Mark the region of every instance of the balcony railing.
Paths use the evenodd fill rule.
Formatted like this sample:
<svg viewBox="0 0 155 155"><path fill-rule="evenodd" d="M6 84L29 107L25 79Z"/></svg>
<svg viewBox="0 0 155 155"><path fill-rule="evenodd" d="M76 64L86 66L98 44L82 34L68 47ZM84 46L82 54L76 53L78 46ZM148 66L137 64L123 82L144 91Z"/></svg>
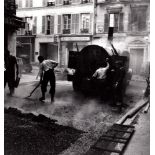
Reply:
<svg viewBox="0 0 155 155"><path fill-rule="evenodd" d="M69 0L64 0L63 3L63 5L71 5L71 1Z"/></svg>
<svg viewBox="0 0 155 155"><path fill-rule="evenodd" d="M80 33L89 33L89 29L85 29L87 28L79 30L82 32Z"/></svg>
<svg viewBox="0 0 155 155"><path fill-rule="evenodd" d="M55 2L47 2L47 6L55 6Z"/></svg>
<svg viewBox="0 0 155 155"><path fill-rule="evenodd" d="M70 34L71 30L70 32L70 29L63 29L63 34Z"/></svg>
<svg viewBox="0 0 155 155"><path fill-rule="evenodd" d="M81 0L81 4L89 3L91 1L89 0Z"/></svg>

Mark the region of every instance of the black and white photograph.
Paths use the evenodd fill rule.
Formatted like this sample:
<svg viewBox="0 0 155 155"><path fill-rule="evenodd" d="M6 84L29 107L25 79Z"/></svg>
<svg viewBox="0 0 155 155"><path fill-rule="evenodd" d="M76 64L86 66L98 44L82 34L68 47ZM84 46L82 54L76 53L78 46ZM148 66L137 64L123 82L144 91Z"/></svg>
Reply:
<svg viewBox="0 0 155 155"><path fill-rule="evenodd" d="M4 67L4 78L2 81L4 96L3 120L4 124L4 145L3 147L5 155L150 155L150 67L150 50L150 33L150 0L4 0L2 8L4 8L4 35L2 36L4 40L1 60Z"/></svg>

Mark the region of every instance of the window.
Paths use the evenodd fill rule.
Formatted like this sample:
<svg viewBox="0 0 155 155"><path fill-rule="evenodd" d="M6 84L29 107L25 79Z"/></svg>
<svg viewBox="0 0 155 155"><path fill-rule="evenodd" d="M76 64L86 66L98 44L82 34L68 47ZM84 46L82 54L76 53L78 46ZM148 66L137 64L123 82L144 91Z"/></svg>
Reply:
<svg viewBox="0 0 155 155"><path fill-rule="evenodd" d="M34 19L31 15L31 17L25 17L25 23L26 21L25 28L25 35L32 35L32 32L34 24Z"/></svg>
<svg viewBox="0 0 155 155"><path fill-rule="evenodd" d="M63 15L63 34L70 34L71 26L71 14L67 14Z"/></svg>
<svg viewBox="0 0 155 155"><path fill-rule="evenodd" d="M136 7L132 7L131 10L131 15L129 15L129 30L132 31L145 31L147 27L147 22L146 24L147 18L147 6L138 6Z"/></svg>
<svg viewBox="0 0 155 155"><path fill-rule="evenodd" d="M108 32L108 30L111 22L112 23L113 23L114 28L114 32L122 32L124 28L123 27L123 13L116 12L116 13L105 14L104 17L104 32ZM112 17L114 18L109 18ZM114 21L111 21L112 20Z"/></svg>
<svg viewBox="0 0 155 155"><path fill-rule="evenodd" d="M81 33L89 33L90 29L90 14L82 14L81 17L81 24L82 22L81 26L82 24L81 29Z"/></svg>
<svg viewBox="0 0 155 155"><path fill-rule="evenodd" d="M33 1L31 0L26 0L25 8L26 7L32 7L33 3Z"/></svg>
<svg viewBox="0 0 155 155"><path fill-rule="evenodd" d="M47 5L48 6L55 6L55 0L48 0Z"/></svg>
<svg viewBox="0 0 155 155"><path fill-rule="evenodd" d="M93 2L90 0L81 0L82 5L83 4Z"/></svg>
<svg viewBox="0 0 155 155"><path fill-rule="evenodd" d="M63 0L63 5L70 5L71 4L71 0Z"/></svg>
<svg viewBox="0 0 155 155"><path fill-rule="evenodd" d="M22 8L22 0L16 0L16 4L18 5L18 8Z"/></svg>
<svg viewBox="0 0 155 155"><path fill-rule="evenodd" d="M48 15L47 16L43 16L42 19L42 33L44 34L51 35L49 34L54 34L54 16Z"/></svg>
<svg viewBox="0 0 155 155"><path fill-rule="evenodd" d="M47 6L47 4L48 0L42 0L42 4L43 6Z"/></svg>
<svg viewBox="0 0 155 155"><path fill-rule="evenodd" d="M72 34L76 34L79 33L79 14L72 14L72 25L71 32Z"/></svg>
<svg viewBox="0 0 155 155"><path fill-rule="evenodd" d="M63 4L63 0L55 0L56 5L62 5Z"/></svg>

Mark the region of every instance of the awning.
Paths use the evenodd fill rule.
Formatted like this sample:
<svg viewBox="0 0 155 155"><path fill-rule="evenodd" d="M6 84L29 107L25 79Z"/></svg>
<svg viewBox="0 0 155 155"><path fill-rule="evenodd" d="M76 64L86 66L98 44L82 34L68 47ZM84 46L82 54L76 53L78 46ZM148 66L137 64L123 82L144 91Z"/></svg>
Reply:
<svg viewBox="0 0 155 155"><path fill-rule="evenodd" d="M25 22L22 21L22 18L17 17L17 16L6 14L5 13L4 24L5 24L12 27L17 28L15 29L21 28L25 28Z"/></svg>

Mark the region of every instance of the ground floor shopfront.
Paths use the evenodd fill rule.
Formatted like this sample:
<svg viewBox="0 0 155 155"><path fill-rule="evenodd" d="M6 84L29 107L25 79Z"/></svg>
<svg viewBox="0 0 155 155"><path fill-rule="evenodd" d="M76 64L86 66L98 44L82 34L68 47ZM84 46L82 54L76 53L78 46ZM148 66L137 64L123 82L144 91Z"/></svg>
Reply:
<svg viewBox="0 0 155 155"><path fill-rule="evenodd" d="M60 68L65 68L69 65L68 64L69 51L75 51L79 52L81 49L90 44L91 44L91 37L89 36L56 36L58 37L49 36L47 37L41 36L35 38L35 51L34 53L35 57L34 62L38 62L37 57L40 55L44 56L45 59L52 59L58 62Z"/></svg>

